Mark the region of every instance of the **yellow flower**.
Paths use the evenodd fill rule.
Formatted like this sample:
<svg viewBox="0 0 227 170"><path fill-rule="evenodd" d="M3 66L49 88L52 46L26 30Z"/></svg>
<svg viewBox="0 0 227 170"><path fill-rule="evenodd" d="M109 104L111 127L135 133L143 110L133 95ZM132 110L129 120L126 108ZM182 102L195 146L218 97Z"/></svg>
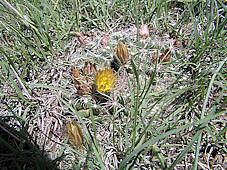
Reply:
<svg viewBox="0 0 227 170"><path fill-rule="evenodd" d="M96 84L97 90L99 90L101 92L110 92L114 90L114 86L116 83L117 73L115 73L114 74L113 69L104 69L106 70L99 71L96 76Z"/></svg>

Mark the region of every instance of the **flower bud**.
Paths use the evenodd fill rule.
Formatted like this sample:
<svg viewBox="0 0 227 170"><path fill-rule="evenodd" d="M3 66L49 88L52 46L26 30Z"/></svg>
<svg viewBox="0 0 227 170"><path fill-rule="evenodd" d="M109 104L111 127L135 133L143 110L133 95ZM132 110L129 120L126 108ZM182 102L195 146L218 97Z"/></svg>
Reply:
<svg viewBox="0 0 227 170"><path fill-rule="evenodd" d="M79 32L76 32L76 35L80 42L81 43L86 46L87 44L86 38Z"/></svg>
<svg viewBox="0 0 227 170"><path fill-rule="evenodd" d="M75 147L80 147L83 143L83 136L82 131L79 125L75 122L70 122L72 123L68 123L67 126L67 131L69 135L69 141L71 144L72 145Z"/></svg>
<svg viewBox="0 0 227 170"><path fill-rule="evenodd" d="M105 34L101 40L101 44L104 46L110 45L109 44L109 40L107 36Z"/></svg>
<svg viewBox="0 0 227 170"><path fill-rule="evenodd" d="M141 37L145 39L149 37L149 29L147 25L145 24L146 25L142 25L140 28L139 33Z"/></svg>
<svg viewBox="0 0 227 170"><path fill-rule="evenodd" d="M117 56L123 65L124 64L125 64L130 58L127 46L125 45L120 41L119 40L118 45L116 50Z"/></svg>

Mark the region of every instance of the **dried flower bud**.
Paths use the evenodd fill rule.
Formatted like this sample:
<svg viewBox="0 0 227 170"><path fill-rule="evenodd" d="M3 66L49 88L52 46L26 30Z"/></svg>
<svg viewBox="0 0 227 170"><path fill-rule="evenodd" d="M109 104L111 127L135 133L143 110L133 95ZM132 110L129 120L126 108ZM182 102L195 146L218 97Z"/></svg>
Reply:
<svg viewBox="0 0 227 170"><path fill-rule="evenodd" d="M140 28L139 33L141 37L145 39L149 37L149 29L147 25L145 24L146 25L142 25Z"/></svg>
<svg viewBox="0 0 227 170"><path fill-rule="evenodd" d="M166 49L160 56L158 59L158 63L163 62L169 62L171 58L171 53L169 49ZM157 54L155 53L153 53L152 57L152 61L155 65L157 58Z"/></svg>
<svg viewBox="0 0 227 170"><path fill-rule="evenodd" d="M186 48L188 44L188 40L175 40L174 45L175 46L179 48L181 47Z"/></svg>
<svg viewBox="0 0 227 170"><path fill-rule="evenodd" d="M96 63L91 63L90 61L86 61L84 66L82 70L84 75L95 75L97 72Z"/></svg>
<svg viewBox="0 0 227 170"><path fill-rule="evenodd" d="M70 122L72 123L68 123L67 126L67 131L69 135L69 141L74 147L78 147L82 145L83 143L83 136L82 131L79 125L75 122Z"/></svg>
<svg viewBox="0 0 227 170"><path fill-rule="evenodd" d="M71 70L72 74L75 81L76 87L77 85L80 86L81 85L80 80L80 71L75 69L72 65Z"/></svg>
<svg viewBox="0 0 227 170"><path fill-rule="evenodd" d="M79 32L76 32L76 36L77 36L80 42L81 43L86 46L87 44L86 38Z"/></svg>
<svg viewBox="0 0 227 170"><path fill-rule="evenodd" d="M125 45L120 41L119 40L118 45L116 50L117 56L123 65L124 64L125 64L130 58L127 46Z"/></svg>
<svg viewBox="0 0 227 170"><path fill-rule="evenodd" d="M104 47L105 46L109 45L109 39L105 34L101 40L101 43Z"/></svg>
<svg viewBox="0 0 227 170"><path fill-rule="evenodd" d="M167 49L163 52L165 53L162 53L161 57L160 55L160 61L165 62L169 62L170 61L171 53L169 49Z"/></svg>
<svg viewBox="0 0 227 170"><path fill-rule="evenodd" d="M92 90L92 84L89 83L91 82L87 82L86 78L84 76L80 75L80 71L75 69L73 66L71 69L74 80L75 85L78 91L78 94L82 95L91 94Z"/></svg>
<svg viewBox="0 0 227 170"><path fill-rule="evenodd" d="M174 44L173 45L179 48L181 47L181 41L179 40L175 40Z"/></svg>

